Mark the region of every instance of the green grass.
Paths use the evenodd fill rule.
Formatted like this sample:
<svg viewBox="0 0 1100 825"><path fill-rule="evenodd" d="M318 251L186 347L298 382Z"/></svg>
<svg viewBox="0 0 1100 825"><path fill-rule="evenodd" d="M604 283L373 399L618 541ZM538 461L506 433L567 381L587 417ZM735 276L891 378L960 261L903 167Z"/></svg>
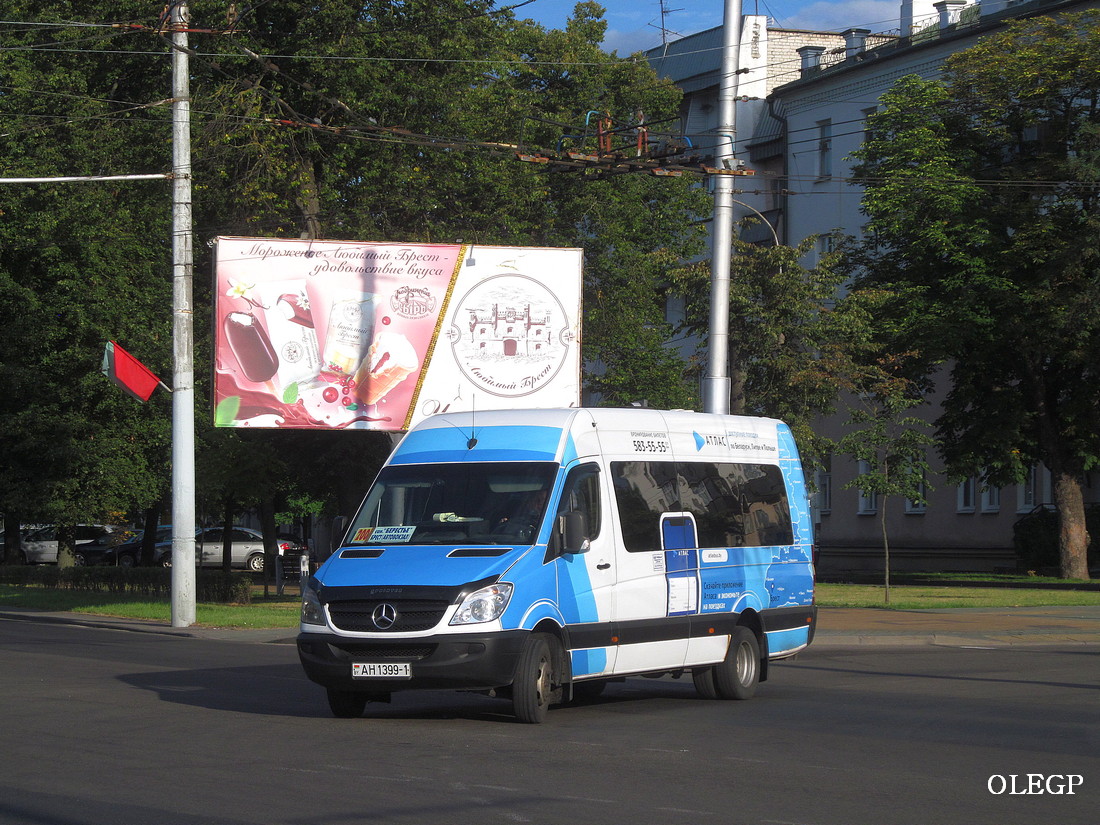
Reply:
<svg viewBox="0 0 1100 825"><path fill-rule="evenodd" d="M983 587L916 585L895 585L890 588L891 600L887 605L884 600L884 588L879 585L831 584L823 583L816 587L816 603L823 607L919 609L1026 607L1068 605L1100 605L1100 590L1067 590L1017 586ZM165 623L172 621L169 601L138 601L122 596L29 586L0 585L0 609L13 607L55 612L71 612ZM196 606L197 625L212 627L268 629L291 629L297 627L299 599L295 592L281 596L263 596L260 591L254 594L251 605L200 604ZM1016 576L1011 583L1017 585L1027 581Z"/></svg>
<svg viewBox="0 0 1100 825"><path fill-rule="evenodd" d="M14 607L54 612L72 612L157 622L171 623L171 606L169 601L138 601L125 596L29 586L0 585L0 609ZM196 605L196 624L209 627L272 629L297 627L299 614L299 598L297 594L265 597L261 593L253 595L252 605L236 605L200 603Z"/></svg>

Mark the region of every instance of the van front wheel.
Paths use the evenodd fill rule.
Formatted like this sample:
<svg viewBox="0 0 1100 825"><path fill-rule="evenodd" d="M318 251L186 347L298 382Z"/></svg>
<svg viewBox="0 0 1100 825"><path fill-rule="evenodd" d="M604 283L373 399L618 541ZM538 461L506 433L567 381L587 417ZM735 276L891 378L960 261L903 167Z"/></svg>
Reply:
<svg viewBox="0 0 1100 825"><path fill-rule="evenodd" d="M514 712L518 720L525 723L536 724L544 722L550 704L559 701L561 694L560 679L554 664L561 659L556 654L557 641L551 635L535 633L525 643L517 668L512 691Z"/></svg>
<svg viewBox="0 0 1100 825"><path fill-rule="evenodd" d="M714 668L715 685L719 697L723 699L749 699L754 695L759 679L761 667L759 643L754 633L748 627L738 626L733 633L726 658Z"/></svg>
<svg viewBox="0 0 1100 825"><path fill-rule="evenodd" d="M330 710L336 718L359 718L363 713L369 698L367 694L363 693L327 688L327 694Z"/></svg>

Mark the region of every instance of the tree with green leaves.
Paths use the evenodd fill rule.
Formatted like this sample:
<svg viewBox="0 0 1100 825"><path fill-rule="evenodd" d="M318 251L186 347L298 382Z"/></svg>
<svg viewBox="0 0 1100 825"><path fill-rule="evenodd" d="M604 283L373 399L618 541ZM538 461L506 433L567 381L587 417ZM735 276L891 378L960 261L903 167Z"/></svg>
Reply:
<svg viewBox="0 0 1100 825"><path fill-rule="evenodd" d="M62 527L61 565L73 563L70 526L82 521L104 521L157 499L163 489L168 431L167 402L162 393L145 406L120 392L98 370L106 340L115 339L164 376L170 353L170 277L165 251L168 239L167 181L113 181L103 182L6 184L0 191L0 323L6 332L0 341L0 449L5 465L0 477L0 509L25 521L53 521ZM14 177L79 176L156 171L167 166L161 119L120 100L163 100L163 92L148 71L134 72L138 59L129 54L107 55L98 50L119 34L108 29L93 32L68 25L70 5L18 2L5 15L33 18L40 25L6 31L0 70L4 126L0 147L6 174Z"/></svg>
<svg viewBox="0 0 1100 825"><path fill-rule="evenodd" d="M872 118L870 138L858 153L858 177L865 187L866 239L851 256L864 284L889 288L896 296L889 313L901 347L919 351L925 378L940 364L949 364L950 386L936 427L949 471L959 476L976 475L993 484L1020 483L1031 465L1041 461L1050 471L1059 518L1061 575L1088 578L1087 547L1082 489L1088 472L1100 462L1100 256L1095 245L1100 219L1100 11L1019 20L947 60L943 82L904 77L882 100L885 109Z"/></svg>
<svg viewBox="0 0 1100 825"><path fill-rule="evenodd" d="M662 290L674 262L702 251L703 230L683 217L707 210L707 196L688 180L636 174L608 175L580 170L554 173L516 159L517 151L596 150L596 122L606 115L616 124L616 150L636 140L629 126L638 110L652 123L672 122L681 93L658 79L646 62L615 58L599 48L606 26L597 3L579 3L565 30L548 31L483 1L386 3L328 3L305 12L295 3L270 3L251 9L231 36L213 43L217 56L197 61L196 106L215 114L198 119L203 152L195 163L200 226L223 225L225 233L538 246L574 246L584 248L584 356L599 367L584 377L587 388L605 403L622 404L645 398L656 405L689 406L695 394L675 356L663 346L671 330L663 319Z"/></svg>
<svg viewBox="0 0 1100 825"><path fill-rule="evenodd" d="M680 93L658 80L646 63L602 53L603 9L582 2L564 31L548 31L487 0L336 0L322 4L277 0L256 4L192 4L191 104L196 273L210 271L210 241L219 234L582 247L585 251L584 353L604 367L589 384L609 404L649 397L654 403L687 406L692 390L664 348L660 291L671 263L701 250L701 231L682 216L705 211L706 196L689 181L640 175L554 174L516 159L519 150L593 146L592 112L615 119L617 147L633 142L636 111L652 125L675 118ZM120 394L96 372L103 341L114 337L162 376L170 368L170 194L166 183L156 182L6 187L0 207L0 319L9 331L0 362L1 509L37 520L97 520L109 509L142 509L162 499L167 479L168 413L159 399L144 406ZM5 26L0 68L5 127L0 146L8 174L31 176L166 171L170 164L170 51L160 7L124 0L110 7L54 0L17 0L7 18L34 25ZM278 441L231 469L251 472L251 479L201 468L196 487L240 502L291 494L324 451L306 443L314 434ZM209 285L195 277L198 436L205 440L207 390ZM338 435L367 475L389 445L387 435ZM342 507L355 496L341 488Z"/></svg>
<svg viewBox="0 0 1100 825"><path fill-rule="evenodd" d="M935 443L928 431L929 423L910 411L926 402L913 380L905 377L905 363L910 354L883 356L861 372L857 381L861 391L844 395L849 406L849 419L844 433L837 445L838 451L860 461L863 471L845 486L859 489L862 495L875 498L883 543L884 575L884 601L890 603L891 570L889 534L887 524L888 505L891 498L907 499L922 504L926 502L929 451Z"/></svg>
<svg viewBox="0 0 1100 825"><path fill-rule="evenodd" d="M832 411L840 390L851 387L856 353L868 338L871 320L868 314L855 311L836 297L843 280L836 253L825 256L810 270L801 265L818 240L815 235L796 246L761 247L736 240L731 266L729 339L730 409L732 414L773 416L789 423L809 462L830 452L832 447L811 427L816 417ZM674 271L672 281L686 299L686 314L682 329L701 339L700 350L704 357L709 313L709 267L703 264ZM704 364L698 361L693 372L696 376Z"/></svg>

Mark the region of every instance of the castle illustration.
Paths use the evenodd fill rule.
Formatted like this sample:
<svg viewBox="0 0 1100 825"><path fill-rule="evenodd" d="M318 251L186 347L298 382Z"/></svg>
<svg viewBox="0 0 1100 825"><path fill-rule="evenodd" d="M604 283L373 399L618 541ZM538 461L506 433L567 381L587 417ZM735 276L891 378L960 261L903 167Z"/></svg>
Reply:
<svg viewBox="0 0 1100 825"><path fill-rule="evenodd" d="M519 309L510 306L502 308L499 304L493 304L492 309L482 315L478 310L470 309L469 329L472 343L479 354L511 357L516 356L529 356L543 353L548 349L551 332L549 324L550 318L549 311L539 320L534 319L530 303Z"/></svg>

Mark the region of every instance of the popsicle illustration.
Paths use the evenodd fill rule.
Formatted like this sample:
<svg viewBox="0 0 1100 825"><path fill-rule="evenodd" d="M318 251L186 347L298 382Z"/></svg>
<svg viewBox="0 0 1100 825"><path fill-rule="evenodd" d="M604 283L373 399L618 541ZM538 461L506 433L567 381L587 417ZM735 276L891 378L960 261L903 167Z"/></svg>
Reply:
<svg viewBox="0 0 1100 825"><path fill-rule="evenodd" d="M287 293L280 296L276 303L276 309L288 320L305 327L314 328L314 323L308 300L303 293Z"/></svg>
<svg viewBox="0 0 1100 825"><path fill-rule="evenodd" d="M252 313L238 312L229 312L222 323L228 346L240 365L247 380L255 382L263 382L269 380L278 371L278 359L267 333Z"/></svg>
<svg viewBox="0 0 1100 825"><path fill-rule="evenodd" d="M359 398L368 405L377 403L419 367L419 359L413 346L404 335L392 332L381 332L376 336L355 376L356 392Z"/></svg>

